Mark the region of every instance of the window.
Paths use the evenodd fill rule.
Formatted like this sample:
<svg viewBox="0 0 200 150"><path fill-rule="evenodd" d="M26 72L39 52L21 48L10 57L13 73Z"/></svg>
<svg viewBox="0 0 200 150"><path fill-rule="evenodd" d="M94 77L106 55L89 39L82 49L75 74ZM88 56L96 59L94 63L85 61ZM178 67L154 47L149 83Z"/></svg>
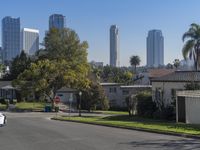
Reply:
<svg viewBox="0 0 200 150"><path fill-rule="evenodd" d="M116 93L117 91L116 87L111 87L109 90L110 93Z"/></svg>
<svg viewBox="0 0 200 150"><path fill-rule="evenodd" d="M123 90L122 93L124 95L128 95L129 93L129 91L127 90Z"/></svg>

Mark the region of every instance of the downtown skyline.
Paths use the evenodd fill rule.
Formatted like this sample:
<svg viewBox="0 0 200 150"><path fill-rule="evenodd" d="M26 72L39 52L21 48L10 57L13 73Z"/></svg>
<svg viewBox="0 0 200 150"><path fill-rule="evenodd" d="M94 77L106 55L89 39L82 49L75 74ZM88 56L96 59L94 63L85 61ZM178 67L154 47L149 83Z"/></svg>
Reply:
<svg viewBox="0 0 200 150"><path fill-rule="evenodd" d="M181 52L183 44L182 39L183 34L188 28L191 23L200 23L200 10L198 7L200 2L196 0L192 0L193 3L184 0L175 2L171 0L162 2L155 0L148 2L144 0L138 1L128 0L122 1L118 0L102 1L97 1L87 0L83 2L80 0L71 1L71 0L56 2L45 0L39 3L39 1L30 1L28 2L23 0L16 2L9 0L2 3L0 7L1 12L0 19L6 16L20 17L21 21L21 27L24 28L26 27L40 29L40 42L42 42L46 30L48 30L48 17L52 14L57 13L66 16L66 26L75 30L78 34L81 41L87 40L89 44L88 55L88 61L102 61L106 64L109 64L109 29L110 25L115 24L119 26L120 34L120 66L129 66L129 59L131 55L137 55L141 57L141 65L146 65L146 39L148 31L154 29L158 29L162 30L165 41L165 51L164 56L165 64L172 63L175 58L182 59L182 52ZM11 9L5 9L9 7Z"/></svg>

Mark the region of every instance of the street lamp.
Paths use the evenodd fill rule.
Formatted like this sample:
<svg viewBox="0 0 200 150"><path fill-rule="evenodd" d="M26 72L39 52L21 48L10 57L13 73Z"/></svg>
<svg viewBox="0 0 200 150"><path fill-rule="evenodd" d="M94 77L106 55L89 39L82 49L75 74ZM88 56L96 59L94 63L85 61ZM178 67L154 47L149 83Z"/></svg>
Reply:
<svg viewBox="0 0 200 150"><path fill-rule="evenodd" d="M79 94L80 98L79 103L79 118L81 115L81 98L82 92L80 90Z"/></svg>

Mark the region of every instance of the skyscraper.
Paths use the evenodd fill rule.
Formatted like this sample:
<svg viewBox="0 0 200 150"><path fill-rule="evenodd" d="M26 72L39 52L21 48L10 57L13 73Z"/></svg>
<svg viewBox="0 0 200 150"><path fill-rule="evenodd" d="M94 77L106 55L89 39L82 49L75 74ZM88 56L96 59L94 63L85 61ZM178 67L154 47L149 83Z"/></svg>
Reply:
<svg viewBox="0 0 200 150"><path fill-rule="evenodd" d="M162 31L160 30L151 30L148 32L147 43L147 66L150 67L158 67L164 65L164 38L162 34Z"/></svg>
<svg viewBox="0 0 200 150"><path fill-rule="evenodd" d="M20 49L25 51L26 54L31 55L35 54L35 53L39 48L39 30L27 28L23 28L21 31L21 39L20 44L21 42L20 47Z"/></svg>
<svg viewBox="0 0 200 150"><path fill-rule="evenodd" d="M2 46L3 58L3 62L8 61L10 61L20 53L20 18L3 17L5 18L2 19Z"/></svg>
<svg viewBox="0 0 200 150"><path fill-rule="evenodd" d="M117 26L116 25L112 25L110 28L110 66L117 67L121 66L120 65L119 54L119 30Z"/></svg>
<svg viewBox="0 0 200 150"><path fill-rule="evenodd" d="M50 16L49 19L49 30L52 28L63 29L65 26L66 21L65 16L64 16L61 14L54 14Z"/></svg>

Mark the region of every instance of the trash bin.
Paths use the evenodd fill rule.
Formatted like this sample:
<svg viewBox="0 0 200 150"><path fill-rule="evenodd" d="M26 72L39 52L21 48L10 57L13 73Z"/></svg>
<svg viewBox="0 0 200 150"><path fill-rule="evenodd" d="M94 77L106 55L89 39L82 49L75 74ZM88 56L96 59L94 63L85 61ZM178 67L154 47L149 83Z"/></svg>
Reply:
<svg viewBox="0 0 200 150"><path fill-rule="evenodd" d="M52 110L52 109L51 105L47 104L45 107L45 112L51 112Z"/></svg>

